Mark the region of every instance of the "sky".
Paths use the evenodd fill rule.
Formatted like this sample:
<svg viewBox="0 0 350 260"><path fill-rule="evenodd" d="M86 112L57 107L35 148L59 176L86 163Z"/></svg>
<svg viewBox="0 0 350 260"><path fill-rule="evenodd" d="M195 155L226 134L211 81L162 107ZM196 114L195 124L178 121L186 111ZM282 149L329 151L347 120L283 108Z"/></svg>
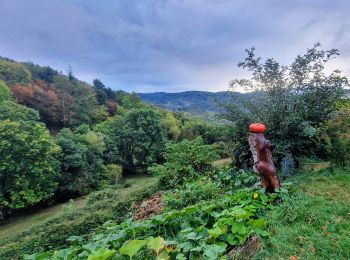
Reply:
<svg viewBox="0 0 350 260"><path fill-rule="evenodd" d="M30 61L42 65L47 65L64 72L71 66L76 77L90 83L95 78L99 78L110 88L139 92L177 92L191 90L219 91L228 89L229 80L244 77L248 75L236 65L245 58L244 49L255 46L258 55L264 58L272 57L284 64L290 63L296 55L303 53L315 43L320 41L324 49L337 48L342 55L330 64L330 69L337 68L350 77L350 1L345 0L201 0L30 0L0 0L0 56L11 58L20 61Z"/></svg>

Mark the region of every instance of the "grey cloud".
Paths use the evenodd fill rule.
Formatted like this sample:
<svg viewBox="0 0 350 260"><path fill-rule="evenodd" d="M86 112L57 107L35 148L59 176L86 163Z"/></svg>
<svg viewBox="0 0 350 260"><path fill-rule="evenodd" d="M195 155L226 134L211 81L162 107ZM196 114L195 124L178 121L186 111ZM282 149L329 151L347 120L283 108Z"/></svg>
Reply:
<svg viewBox="0 0 350 260"><path fill-rule="evenodd" d="M150 0L146 1L134 0L107 0L103 1L89 0L47 0L2 0L0 4L0 55L22 60L28 60L45 65L49 65L65 71L69 64L73 67L75 74L90 82L95 76L100 78L113 88L141 91L200 89L214 90L225 89L229 80L243 73L234 67L244 56L244 48L254 46L265 56L272 56L284 62L289 62L296 54L300 53L317 41L323 42L325 46L339 48L344 55L342 59L349 60L350 54L347 44L350 38L348 30L350 21L347 12L350 2L343 0L329 2L325 0L303 1L253 0L249 1L205 0L178 1L172 0ZM345 67L346 72L350 67Z"/></svg>

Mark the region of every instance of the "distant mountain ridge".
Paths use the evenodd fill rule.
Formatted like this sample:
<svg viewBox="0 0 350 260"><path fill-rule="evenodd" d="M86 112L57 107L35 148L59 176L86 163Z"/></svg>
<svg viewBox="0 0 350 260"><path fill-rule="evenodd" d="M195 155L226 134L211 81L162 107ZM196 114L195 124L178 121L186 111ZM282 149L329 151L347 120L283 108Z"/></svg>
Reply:
<svg viewBox="0 0 350 260"><path fill-rule="evenodd" d="M232 94L227 91L218 92L196 91L184 91L186 92L169 93L165 92L145 93L137 93L143 101L144 101L169 110L174 111L188 112L188 113L196 115L201 115L207 113L216 114L222 112L223 110L218 103L218 101L228 101ZM242 95L244 94L236 93Z"/></svg>

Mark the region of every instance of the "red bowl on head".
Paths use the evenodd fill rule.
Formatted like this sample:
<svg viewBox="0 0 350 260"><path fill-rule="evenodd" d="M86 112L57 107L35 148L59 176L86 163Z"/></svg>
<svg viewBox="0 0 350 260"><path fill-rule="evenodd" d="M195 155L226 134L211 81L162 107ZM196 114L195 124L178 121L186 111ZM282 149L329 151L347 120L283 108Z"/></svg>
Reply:
<svg viewBox="0 0 350 260"><path fill-rule="evenodd" d="M254 124L250 124L249 127L250 132L255 133L262 133L266 131L266 126L264 124L258 123L252 123Z"/></svg>

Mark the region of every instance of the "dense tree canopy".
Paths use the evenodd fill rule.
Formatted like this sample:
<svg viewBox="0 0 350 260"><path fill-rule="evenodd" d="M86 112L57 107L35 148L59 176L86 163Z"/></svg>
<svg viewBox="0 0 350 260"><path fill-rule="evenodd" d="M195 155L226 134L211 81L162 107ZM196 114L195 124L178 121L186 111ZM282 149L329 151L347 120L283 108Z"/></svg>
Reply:
<svg viewBox="0 0 350 260"><path fill-rule="evenodd" d="M19 63L14 62L9 60L1 59L0 60L0 80L2 80L9 86L11 86L17 83L25 84L29 84L31 80L31 74L25 66Z"/></svg>
<svg viewBox="0 0 350 260"><path fill-rule="evenodd" d="M299 55L290 66L283 66L273 59L268 59L262 63L261 58L256 57L254 48L247 50L247 58L239 66L248 69L252 74L252 79L233 80L231 84L232 88L245 88L256 92L255 98L249 100L236 98L224 105L228 112L223 116L236 126L236 141L237 145L236 154L237 163L241 165L247 162L250 156L246 140L247 126L253 122L264 122L268 128L268 137L274 145L274 155L278 162L286 155L303 156L303 155L325 157L327 152L316 143L321 137L320 124L334 117L337 113L336 103L342 98L343 88L347 83L347 79L340 74L337 70L327 76L324 65L331 59L338 55L338 51L334 49L325 51L319 49L321 45L317 44L303 55Z"/></svg>
<svg viewBox="0 0 350 260"><path fill-rule="evenodd" d="M48 131L43 123L38 122L38 115L33 110L17 104L8 99L0 101L0 200L0 215L11 209L17 209L29 206L39 202L52 196L57 187L57 183L59 172L58 162L56 159L60 151L59 147L55 145ZM4 89L3 84L0 88Z"/></svg>
<svg viewBox="0 0 350 260"><path fill-rule="evenodd" d="M72 132L69 128L65 128L57 135L56 140L57 144L61 147L62 151L61 158L61 168L62 172L59 180L59 184L57 196L61 198L65 198L81 194L85 194L90 191L99 187L102 180L103 160L102 156L105 149L105 144L103 140L103 136L101 134L91 131L87 125L82 125Z"/></svg>
<svg viewBox="0 0 350 260"><path fill-rule="evenodd" d="M107 160L111 163L120 163L124 168L124 170L132 172L139 171L143 172L153 163L160 161L162 157L162 153L166 140L166 134L163 124L162 126L160 115L151 109L134 109L129 111L123 116L117 116L112 120L103 124L103 127L98 127L99 131L105 132L108 153L106 154Z"/></svg>

